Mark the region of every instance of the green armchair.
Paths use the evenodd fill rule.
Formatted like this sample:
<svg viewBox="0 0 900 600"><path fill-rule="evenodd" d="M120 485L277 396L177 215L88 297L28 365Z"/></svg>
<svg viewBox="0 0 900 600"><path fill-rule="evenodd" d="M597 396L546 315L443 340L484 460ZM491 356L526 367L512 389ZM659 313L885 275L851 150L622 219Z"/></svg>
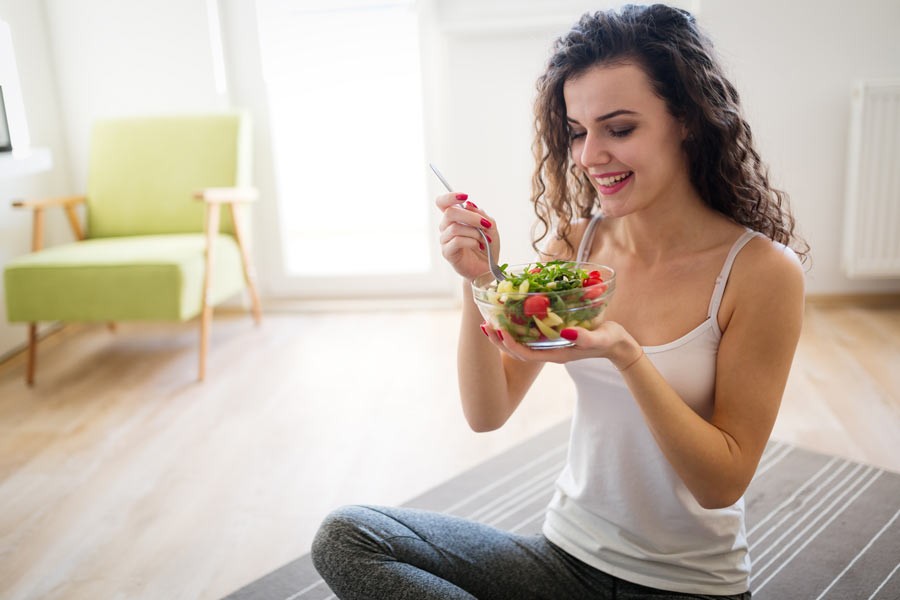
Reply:
<svg viewBox="0 0 900 600"><path fill-rule="evenodd" d="M3 270L8 321L29 323L26 381L34 384L38 321L108 322L140 320L185 321L200 315L199 380L205 379L206 359L213 307L247 288L255 322L260 323L261 313L243 221L243 205L256 199L258 193L250 186L250 136L248 118L242 113L104 120L96 123L91 134L87 195L34 201L14 201L14 206L33 210L32 252L11 260ZM77 241L43 249L43 220L45 208L63 207ZM82 230L75 207L85 204L86 228Z"/></svg>

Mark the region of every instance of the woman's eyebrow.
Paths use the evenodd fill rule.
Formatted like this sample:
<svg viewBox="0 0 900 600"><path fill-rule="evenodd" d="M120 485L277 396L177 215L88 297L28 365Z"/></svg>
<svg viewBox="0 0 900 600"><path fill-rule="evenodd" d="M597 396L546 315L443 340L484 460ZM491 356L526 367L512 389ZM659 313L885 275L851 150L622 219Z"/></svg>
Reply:
<svg viewBox="0 0 900 600"><path fill-rule="evenodd" d="M595 119L595 122L601 122L608 119L624 114L629 115L637 115L638 113L634 111L625 109L618 109L611 112L600 116ZM579 124L578 121L568 116L567 115L566 120L571 123Z"/></svg>

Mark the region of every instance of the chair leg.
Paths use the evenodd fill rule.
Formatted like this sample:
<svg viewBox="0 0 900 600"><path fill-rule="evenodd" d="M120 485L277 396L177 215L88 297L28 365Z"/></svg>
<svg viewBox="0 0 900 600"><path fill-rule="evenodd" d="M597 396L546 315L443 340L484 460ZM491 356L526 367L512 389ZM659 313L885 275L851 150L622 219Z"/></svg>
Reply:
<svg viewBox="0 0 900 600"><path fill-rule="evenodd" d="M210 301L212 286L212 278L214 269L215 241L219 229L220 215L220 204L207 204L205 234L206 232L205 265L205 271L202 301L200 345L199 358L198 381L204 381L206 370L206 360L209 341L213 307Z"/></svg>
<svg viewBox="0 0 900 600"><path fill-rule="evenodd" d="M37 323L30 323L28 329L28 345L27 354L26 377L26 382L29 387L34 386L36 363L36 352L38 339L37 336Z"/></svg>
<svg viewBox="0 0 900 600"><path fill-rule="evenodd" d="M246 280L252 303L252 313L254 321L257 326L261 324L261 306L259 297L256 289L255 282L249 275Z"/></svg>
<svg viewBox="0 0 900 600"><path fill-rule="evenodd" d="M208 350L212 316L212 307L208 305L204 301L204 306L202 310L199 357L198 381L205 381L206 365L206 361Z"/></svg>
<svg viewBox="0 0 900 600"><path fill-rule="evenodd" d="M261 305L255 282L255 274L241 220L236 205L233 203L229 205L229 209L232 220L235 239L238 245L239 250L242 263L243 272L252 304L252 313L255 324L260 326L261 320Z"/></svg>

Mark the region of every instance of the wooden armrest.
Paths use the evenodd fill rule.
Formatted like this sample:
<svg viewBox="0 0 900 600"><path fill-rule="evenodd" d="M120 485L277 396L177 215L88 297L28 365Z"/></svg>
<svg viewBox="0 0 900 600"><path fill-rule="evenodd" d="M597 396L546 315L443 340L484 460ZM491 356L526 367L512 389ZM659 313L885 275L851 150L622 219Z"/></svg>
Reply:
<svg viewBox="0 0 900 600"><path fill-rule="evenodd" d="M86 201L86 196L68 196L39 200L25 200L17 199L12 201L12 206L18 208L31 208L33 213L32 251L37 251L43 249L44 225L44 209L51 207L60 207L64 208L71 228L76 240L84 240L84 235L75 208Z"/></svg>
<svg viewBox="0 0 900 600"><path fill-rule="evenodd" d="M194 193L194 198L208 203L219 204L241 202L252 202L257 200L258 196L258 191L254 188L246 187L244 188L208 188L200 190Z"/></svg>
<svg viewBox="0 0 900 600"><path fill-rule="evenodd" d="M20 208L41 209L51 207L73 207L83 203L87 200L85 196L69 196L65 197L61 197L37 200L29 200L15 199L11 202L13 207Z"/></svg>

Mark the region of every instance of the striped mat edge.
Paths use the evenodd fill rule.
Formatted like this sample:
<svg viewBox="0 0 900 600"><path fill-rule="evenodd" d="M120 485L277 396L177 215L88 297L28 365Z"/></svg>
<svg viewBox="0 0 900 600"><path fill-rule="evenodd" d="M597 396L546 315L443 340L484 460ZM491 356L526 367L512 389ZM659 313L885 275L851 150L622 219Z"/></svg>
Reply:
<svg viewBox="0 0 900 600"><path fill-rule="evenodd" d="M900 474L871 466L798 448L790 444L770 440L746 495L747 529L752 562L751 585L754 600L899 600L900 592ZM570 424L567 420L479 465L407 503L403 506L444 512L483 522L525 535L539 532L555 480L564 464ZM231 594L224 600L332 600L336 598L314 570L308 553Z"/></svg>

